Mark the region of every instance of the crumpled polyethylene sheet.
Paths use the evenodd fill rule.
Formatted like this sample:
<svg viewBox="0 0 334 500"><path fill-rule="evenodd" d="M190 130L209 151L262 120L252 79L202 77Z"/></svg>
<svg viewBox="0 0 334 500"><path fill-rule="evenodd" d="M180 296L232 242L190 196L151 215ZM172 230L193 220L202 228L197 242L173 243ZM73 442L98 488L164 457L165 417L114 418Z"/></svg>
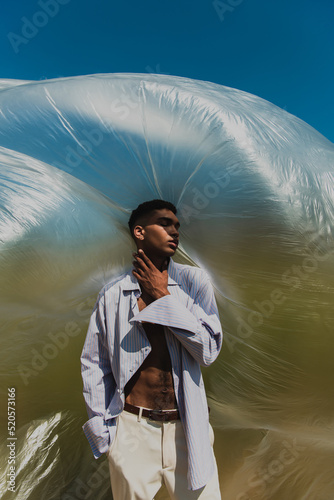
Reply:
<svg viewBox="0 0 334 500"><path fill-rule="evenodd" d="M6 408L8 388L15 388L16 434L16 500L90 499L105 500L111 497L106 458L95 461L81 428L87 418L83 400L79 359L94 301L102 285L131 265L133 246L127 231L127 220L132 209L145 200L160 198L173 202L179 210L181 246L174 260L200 266L209 272L216 292L225 342L217 362L203 371L215 434L215 446L223 500L333 500L334 441L333 436L334 258L333 231L334 209L334 145L307 124L283 110L255 96L216 84L163 75L112 74L86 76L34 82L0 81L0 287L2 408ZM7 469L2 469L1 500L14 498L6 485L9 452L6 411L1 414L1 448Z"/></svg>

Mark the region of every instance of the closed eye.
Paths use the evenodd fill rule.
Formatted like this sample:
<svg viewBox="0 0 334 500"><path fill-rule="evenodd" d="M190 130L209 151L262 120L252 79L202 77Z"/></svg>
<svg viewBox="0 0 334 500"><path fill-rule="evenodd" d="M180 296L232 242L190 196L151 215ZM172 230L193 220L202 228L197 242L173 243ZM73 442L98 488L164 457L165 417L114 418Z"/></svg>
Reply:
<svg viewBox="0 0 334 500"><path fill-rule="evenodd" d="M173 225L173 221L171 219L167 218L161 218L159 224L164 227L172 226ZM176 229L178 230L180 226L180 225L178 222L175 226Z"/></svg>

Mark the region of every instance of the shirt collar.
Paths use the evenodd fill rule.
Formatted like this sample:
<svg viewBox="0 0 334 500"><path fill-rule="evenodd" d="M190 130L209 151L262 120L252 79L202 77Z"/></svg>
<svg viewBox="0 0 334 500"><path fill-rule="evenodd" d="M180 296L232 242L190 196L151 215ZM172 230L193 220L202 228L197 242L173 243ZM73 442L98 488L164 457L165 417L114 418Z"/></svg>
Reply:
<svg viewBox="0 0 334 500"><path fill-rule="evenodd" d="M122 289L126 291L133 290L140 290L140 286L137 280L133 274L132 273L132 268L126 273L126 277L122 286ZM178 284L177 280L178 276L177 268L172 258L170 258L167 270L168 274L168 286L178 285Z"/></svg>

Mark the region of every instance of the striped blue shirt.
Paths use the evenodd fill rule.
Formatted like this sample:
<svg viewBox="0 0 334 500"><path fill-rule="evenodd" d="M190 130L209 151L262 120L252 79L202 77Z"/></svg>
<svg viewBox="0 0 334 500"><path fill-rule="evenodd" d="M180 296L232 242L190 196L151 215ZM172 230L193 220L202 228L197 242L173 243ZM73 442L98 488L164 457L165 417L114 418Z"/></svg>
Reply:
<svg viewBox="0 0 334 500"><path fill-rule="evenodd" d="M163 325L171 361L175 395L185 433L188 449L188 488L194 490L199 489L209 481L214 471L214 459L209 436L209 420L207 403L200 365L209 366L219 354L223 337L216 303L212 287L208 276L204 270L190 266L178 264L170 259L168 267L168 290L170 294L154 301L140 312L138 307L137 300L141 293L139 283L130 270L105 286L99 295L92 314L81 358L83 389L89 420L84 424L83 428L96 459L106 452L116 433L116 418L123 410L125 401L124 392L125 385L142 364L150 352L151 348L141 321Z"/></svg>

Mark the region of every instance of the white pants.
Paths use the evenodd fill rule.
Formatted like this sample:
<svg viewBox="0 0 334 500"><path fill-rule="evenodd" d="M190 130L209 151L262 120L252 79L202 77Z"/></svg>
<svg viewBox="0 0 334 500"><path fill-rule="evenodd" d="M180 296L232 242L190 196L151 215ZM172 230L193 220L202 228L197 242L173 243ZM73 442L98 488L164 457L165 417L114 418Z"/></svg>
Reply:
<svg viewBox="0 0 334 500"><path fill-rule="evenodd" d="M112 492L114 500L163 500L167 499L178 500L221 500L218 477L217 466L215 473L207 485L199 490L191 491L187 489L187 446L181 421L162 422L154 421L123 411L118 418L116 435L107 453L109 464ZM211 425L211 446L214 439Z"/></svg>

